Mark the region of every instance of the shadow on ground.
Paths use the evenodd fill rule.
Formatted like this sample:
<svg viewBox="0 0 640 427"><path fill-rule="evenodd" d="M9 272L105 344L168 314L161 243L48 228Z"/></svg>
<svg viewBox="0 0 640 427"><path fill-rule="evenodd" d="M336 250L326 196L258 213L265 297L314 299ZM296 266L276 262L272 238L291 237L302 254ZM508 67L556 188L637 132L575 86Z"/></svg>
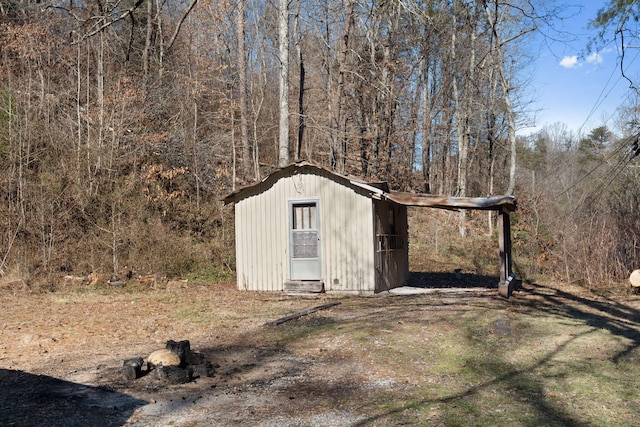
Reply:
<svg viewBox="0 0 640 427"><path fill-rule="evenodd" d="M412 271L409 275L406 286L429 289L450 288L497 288L499 281L499 277L459 272L418 272Z"/></svg>
<svg viewBox="0 0 640 427"><path fill-rule="evenodd" d="M618 299L597 296L581 292L574 292L557 287L545 286L538 284L529 284L520 287L522 298L517 300L517 310L512 311L512 317L517 318L517 313L529 310L541 317L543 312L550 316L576 320L591 328L580 332L572 333L559 343L555 349L544 354L525 369L493 354L488 358L481 354L477 356L476 366L495 372L491 380L472 384L465 390L438 398L412 401L409 398L406 405L373 415L353 424L355 426L377 425L399 415L413 411L422 411L438 404L470 404L464 400L491 388L506 389L515 402L526 403L528 410L525 425L570 426L578 427L592 425L578 414L563 408L558 402L559 394L554 394L547 389L544 376L538 377L529 373L547 369L547 365L557 368L558 356L573 343L588 336L598 330L607 330L611 335L620 337L618 350L607 359L624 369L623 363L637 363L640 344L640 310L632 305ZM578 378L580 368L590 369L592 357L597 358L598 347L593 354L586 355L585 359L573 359L569 365L570 371L555 374L558 378L574 376ZM625 389L621 394L617 401L634 400L629 398ZM431 277L442 278L442 273L431 274L426 272L425 280ZM444 274L444 281L451 280L451 275ZM632 418L634 412L630 410L627 415ZM497 326L495 333L499 334ZM441 424L448 424L446 420ZM452 424L458 424L457 420Z"/></svg>
<svg viewBox="0 0 640 427"><path fill-rule="evenodd" d="M624 350L619 351L612 359L615 363L622 361L640 348L640 310L622 300L609 298L605 296L586 296L558 288L554 288L534 283L527 287L524 291L533 298L524 301L521 305L540 311L544 311L562 317L576 319L593 328L608 330L611 334L627 341ZM638 356L633 356L635 362Z"/></svg>
<svg viewBox="0 0 640 427"><path fill-rule="evenodd" d="M37 375L15 370L0 369L0 425L7 427L27 426L32 427L44 426L51 427L60 427L91 426L95 427L124 425L136 409L148 403L125 394L100 387L94 387L70 382L44 375Z"/></svg>

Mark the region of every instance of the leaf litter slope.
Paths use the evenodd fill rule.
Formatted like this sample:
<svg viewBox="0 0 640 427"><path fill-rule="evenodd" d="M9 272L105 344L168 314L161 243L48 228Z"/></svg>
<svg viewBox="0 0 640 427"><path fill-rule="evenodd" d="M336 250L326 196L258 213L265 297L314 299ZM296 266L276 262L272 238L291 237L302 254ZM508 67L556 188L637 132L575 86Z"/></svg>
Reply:
<svg viewBox="0 0 640 427"><path fill-rule="evenodd" d="M470 425L633 425L639 412L640 392L635 384L640 356L640 300L636 297L609 299L588 294L579 288L556 285L525 284L508 302L497 297L494 289L474 292L448 292L401 296L388 294L361 298L324 295L311 298L236 291L232 285L187 285L171 289L70 289L44 294L5 291L0 298L0 369L50 377L73 384L109 391L129 400L124 425L137 426L168 425ZM147 355L170 339L190 339L191 347L218 365L216 376L181 385L161 384L150 375L135 381L127 381L119 374L123 359ZM334 300L342 304L275 326L264 325L268 322ZM4 393L4 402L28 411L37 408L36 399L5 402L13 397ZM78 402L85 414L100 410L94 403ZM42 417L40 425L57 425L48 417ZM104 425L113 425L113 420L103 416ZM37 410L32 421L38 426Z"/></svg>

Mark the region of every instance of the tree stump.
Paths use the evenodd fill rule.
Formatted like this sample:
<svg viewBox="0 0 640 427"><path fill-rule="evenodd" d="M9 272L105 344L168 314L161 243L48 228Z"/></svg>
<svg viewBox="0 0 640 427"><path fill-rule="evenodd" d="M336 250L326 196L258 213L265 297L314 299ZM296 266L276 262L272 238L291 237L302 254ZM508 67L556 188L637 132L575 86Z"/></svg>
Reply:
<svg viewBox="0 0 640 427"><path fill-rule="evenodd" d="M174 352L165 348L160 350L156 350L147 357L147 363L150 369L162 364L164 367L173 366L180 366L182 362L179 356Z"/></svg>
<svg viewBox="0 0 640 427"><path fill-rule="evenodd" d="M632 286L636 288L640 287L640 270L634 270L631 274L629 278L629 280Z"/></svg>

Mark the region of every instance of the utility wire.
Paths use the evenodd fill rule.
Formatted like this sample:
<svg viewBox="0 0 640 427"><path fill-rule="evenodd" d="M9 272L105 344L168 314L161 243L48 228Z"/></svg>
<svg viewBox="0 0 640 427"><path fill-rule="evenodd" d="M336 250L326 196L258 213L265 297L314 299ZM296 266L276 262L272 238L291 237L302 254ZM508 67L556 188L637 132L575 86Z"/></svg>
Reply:
<svg viewBox="0 0 640 427"><path fill-rule="evenodd" d="M607 89L615 74L617 74L619 70L618 71L617 67L612 70L611 74L602 89L592 108L588 114L586 118L578 129L578 135L582 129L587 123L595 113L597 109L605 100L611 93L619 82L622 80L623 76L619 75L615 82L611 86L607 91ZM623 99L618 105L614 111L609 117L605 123L606 124L620 108L625 101ZM636 53L636 54L627 65L627 70L640 55L640 51Z"/></svg>
<svg viewBox="0 0 640 427"><path fill-rule="evenodd" d="M618 155L623 150L627 148L627 144L631 142L637 147L639 134L629 137L612 152L607 157L604 161L599 163L557 196L566 194L593 174L601 167L609 162L613 157ZM599 185L589 192L587 196L595 194L602 191L605 185L607 185L615 179L622 169L627 164L637 155L640 150L632 146L631 155L627 160L624 155L619 159L615 166L609 170L605 176L605 180L601 181ZM622 79L622 75L618 77L611 87L607 91L607 88L618 70L616 66L612 72L602 89L592 108L584 121L578 130L578 136L582 129L595 113L598 108L610 94L618 83ZM621 107L625 101L623 99L606 121L605 125ZM627 70L640 55L640 50L627 65ZM585 199L584 198L576 204L575 212Z"/></svg>
<svg viewBox="0 0 640 427"><path fill-rule="evenodd" d="M634 135L627 137L621 145L608 157L607 162L616 154L626 148L626 151L618 160L614 166L609 169L599 184L590 191L577 203L572 213L575 213L582 204L586 202L593 203L599 199L604 193L604 189L615 180L618 176L631 161L640 154L640 131ZM586 175L577 182L583 181ZM577 184L573 184L569 189L573 188ZM591 174L597 167L590 171Z"/></svg>
<svg viewBox="0 0 640 427"><path fill-rule="evenodd" d="M601 167L626 148L625 144L621 144L617 148L606 157L602 163L601 161L583 175L565 190L557 195L557 197L561 196L567 193L593 174Z"/></svg>

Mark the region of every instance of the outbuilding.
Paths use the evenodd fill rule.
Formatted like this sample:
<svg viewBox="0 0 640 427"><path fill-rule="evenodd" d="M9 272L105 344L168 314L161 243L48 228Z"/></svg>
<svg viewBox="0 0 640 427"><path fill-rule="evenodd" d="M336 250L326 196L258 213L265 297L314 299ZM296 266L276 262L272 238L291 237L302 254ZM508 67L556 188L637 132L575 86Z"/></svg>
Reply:
<svg viewBox="0 0 640 427"><path fill-rule="evenodd" d="M367 182L337 173L307 162L297 162L275 171L260 182L236 190L223 199L226 204L235 203L236 267L238 289L258 291L321 292L364 294L373 294L405 284L409 274L407 206L424 206L453 209L494 209L506 213L515 208L515 200L510 196L490 199L454 198L436 198L429 196L390 192L387 183ZM504 239L509 250L501 280L510 274L510 239Z"/></svg>

